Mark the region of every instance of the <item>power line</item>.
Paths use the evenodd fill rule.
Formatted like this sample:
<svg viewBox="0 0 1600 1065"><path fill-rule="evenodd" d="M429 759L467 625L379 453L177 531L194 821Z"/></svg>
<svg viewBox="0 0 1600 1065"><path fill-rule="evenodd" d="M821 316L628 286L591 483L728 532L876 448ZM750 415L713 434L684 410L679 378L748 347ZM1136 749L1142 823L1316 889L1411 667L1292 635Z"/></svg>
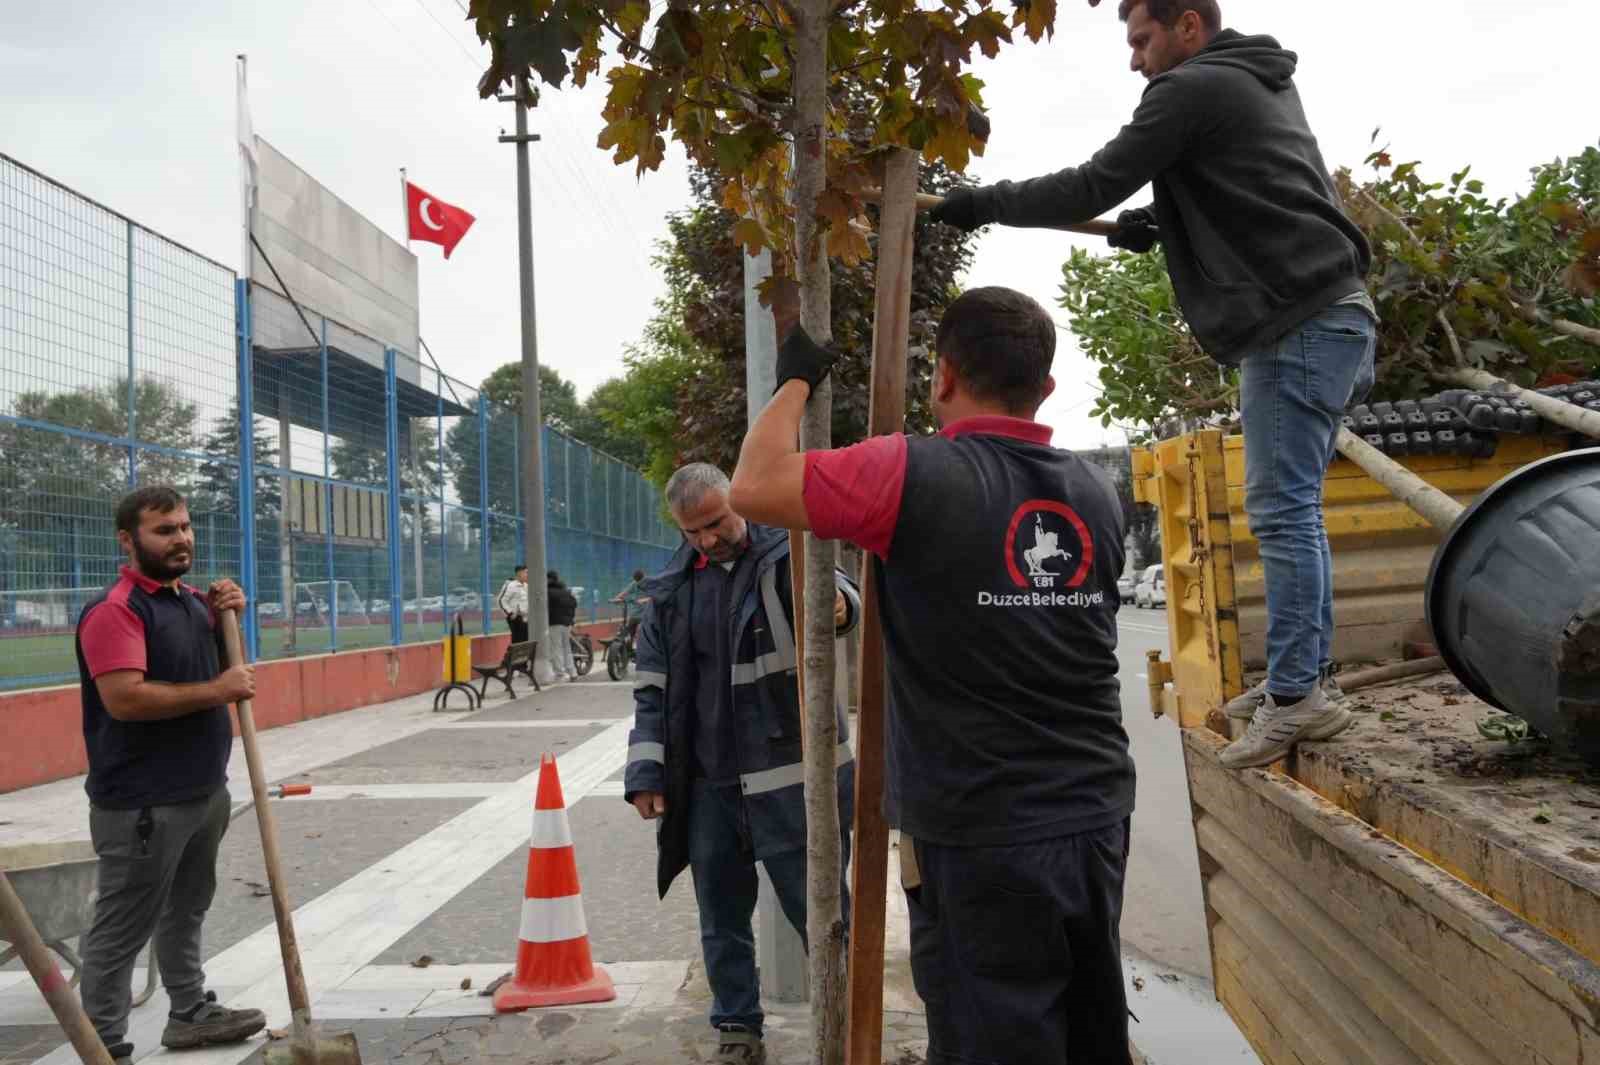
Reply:
<svg viewBox="0 0 1600 1065"><path fill-rule="evenodd" d="M472 54L442 23L423 0L416 0L416 2L441 31L463 54L476 71L479 66L479 59Z"/></svg>

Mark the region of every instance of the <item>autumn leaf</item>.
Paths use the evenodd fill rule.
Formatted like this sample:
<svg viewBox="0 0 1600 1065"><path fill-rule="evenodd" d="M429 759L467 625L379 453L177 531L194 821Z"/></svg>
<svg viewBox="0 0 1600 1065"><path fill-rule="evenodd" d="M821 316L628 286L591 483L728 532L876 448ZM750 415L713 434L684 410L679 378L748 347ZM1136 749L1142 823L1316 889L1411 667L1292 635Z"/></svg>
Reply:
<svg viewBox="0 0 1600 1065"><path fill-rule="evenodd" d="M752 219L741 219L732 229L732 238L744 249L746 255L755 256L767 243L767 238L759 223Z"/></svg>

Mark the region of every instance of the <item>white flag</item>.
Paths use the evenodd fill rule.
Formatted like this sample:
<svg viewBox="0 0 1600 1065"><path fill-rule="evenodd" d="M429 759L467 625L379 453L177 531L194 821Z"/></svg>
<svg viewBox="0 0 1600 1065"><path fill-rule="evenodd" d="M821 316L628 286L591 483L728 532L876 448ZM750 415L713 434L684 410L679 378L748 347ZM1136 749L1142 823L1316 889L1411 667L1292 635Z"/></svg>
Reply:
<svg viewBox="0 0 1600 1065"><path fill-rule="evenodd" d="M247 85L247 57L241 53L237 58L236 102L237 106L237 137L240 162L242 233L241 276L248 278L251 266L251 246L250 241L256 197L259 163L257 144L250 116Z"/></svg>

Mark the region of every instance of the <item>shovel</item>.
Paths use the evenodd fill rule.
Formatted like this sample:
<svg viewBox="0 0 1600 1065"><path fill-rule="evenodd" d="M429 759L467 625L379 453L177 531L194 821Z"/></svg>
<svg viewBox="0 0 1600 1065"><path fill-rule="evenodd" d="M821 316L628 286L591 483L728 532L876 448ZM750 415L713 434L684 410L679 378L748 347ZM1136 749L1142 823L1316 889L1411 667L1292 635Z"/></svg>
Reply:
<svg viewBox="0 0 1600 1065"><path fill-rule="evenodd" d="M269 1044L265 1054L268 1065L362 1065L358 1044L352 1033L321 1036L312 1017L286 889L282 877L275 820L268 800L270 793L260 755L250 700L242 699L237 702L237 716L248 769L279 940L291 1013L291 1036L286 1049L282 1044ZM228 668L243 661L237 614L232 609L220 612Z"/></svg>
<svg viewBox="0 0 1600 1065"><path fill-rule="evenodd" d="M1120 227L1113 221L1094 219L1079 223L1035 228L1043 228L1086 235L1108 237L1114 234ZM943 197L935 194L920 192L916 194L915 205L918 212L932 209L943 202ZM882 190L874 188L862 189L859 194L865 202L877 204L882 202Z"/></svg>

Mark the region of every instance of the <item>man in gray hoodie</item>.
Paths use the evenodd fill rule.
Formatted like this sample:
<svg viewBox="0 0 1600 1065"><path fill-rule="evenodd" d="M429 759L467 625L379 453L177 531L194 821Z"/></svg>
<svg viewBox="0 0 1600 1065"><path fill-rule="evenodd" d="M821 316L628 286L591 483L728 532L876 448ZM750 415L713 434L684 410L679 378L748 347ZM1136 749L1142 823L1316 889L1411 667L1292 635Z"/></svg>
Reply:
<svg viewBox="0 0 1600 1065"><path fill-rule="evenodd" d="M1246 511L1262 557L1267 599L1267 680L1227 706L1231 716L1252 719L1246 734L1221 755L1232 769L1267 764L1284 756L1296 741L1334 736L1353 721L1331 676L1333 636L1331 559L1322 518L1322 485L1344 408L1371 387L1377 315L1364 284L1372 253L1362 234L1344 214L1293 83L1298 57L1269 36L1247 36L1223 28L1217 0L1121 0L1133 68L1149 82L1131 121L1086 164L1022 182L954 190L930 217L968 231L989 223L1044 228L1088 221L1152 184L1154 205L1121 212L1111 246L1144 253L1160 241L1174 289L1192 334L1220 364L1239 367L1246 464Z"/></svg>

